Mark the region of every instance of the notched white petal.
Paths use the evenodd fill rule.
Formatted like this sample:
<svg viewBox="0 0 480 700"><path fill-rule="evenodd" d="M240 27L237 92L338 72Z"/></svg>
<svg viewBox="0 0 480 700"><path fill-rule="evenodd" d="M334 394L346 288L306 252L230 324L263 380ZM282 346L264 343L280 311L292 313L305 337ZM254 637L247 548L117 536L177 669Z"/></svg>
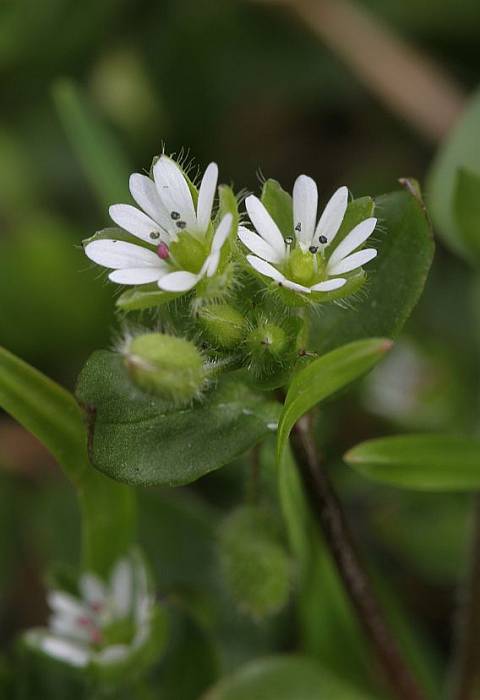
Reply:
<svg viewBox="0 0 480 700"><path fill-rule="evenodd" d="M181 231L181 221L185 224L187 228L196 229L197 225L197 218L195 212L191 193L183 172L176 162L166 156L162 155L153 167L154 180L161 200L169 214L176 227Z"/></svg>
<svg viewBox="0 0 480 700"><path fill-rule="evenodd" d="M334 239L342 223L348 204L348 188L342 185L331 197L324 209L315 231L315 244L319 244L324 247L330 244Z"/></svg>
<svg viewBox="0 0 480 700"><path fill-rule="evenodd" d="M116 204L109 207L109 214L112 220L121 228L142 240L150 243L155 242L155 236L153 239L151 234L157 234L162 232L158 224L150 217L133 206L125 204Z"/></svg>
<svg viewBox="0 0 480 700"><path fill-rule="evenodd" d="M125 241L109 239L94 241L86 245L84 251L88 258L97 264L113 269L118 269L132 267L160 267L162 262L156 254L152 251L142 247Z"/></svg>
<svg viewBox="0 0 480 700"><path fill-rule="evenodd" d="M151 267L146 267L142 268L137 268L119 269L112 272L108 275L110 281L118 284L133 285L141 285L156 282L165 274L165 270L158 269Z"/></svg>
<svg viewBox="0 0 480 700"><path fill-rule="evenodd" d="M298 241L303 244L305 249L311 245L314 234L317 213L318 199L318 193L317 186L313 179L305 175L301 175L295 180L293 191L293 214L295 234Z"/></svg>
<svg viewBox="0 0 480 700"><path fill-rule="evenodd" d="M220 222L215 232L212 243L212 251L216 252L221 250L230 233L233 217L231 213L226 213Z"/></svg>
<svg viewBox="0 0 480 700"><path fill-rule="evenodd" d="M258 272L263 275L280 282L286 279L283 274L269 263L262 259L253 255L248 255L247 260L252 267Z"/></svg>
<svg viewBox="0 0 480 700"><path fill-rule="evenodd" d="M218 166L212 162L206 169L200 185L197 208L197 213L198 229L205 232L210 222L213 204L218 178Z"/></svg>
<svg viewBox="0 0 480 700"><path fill-rule="evenodd" d="M311 287L311 292L326 292L333 291L342 287L345 285L347 280L342 278L338 278L336 279L332 279L321 282L316 284Z"/></svg>
<svg viewBox="0 0 480 700"><path fill-rule="evenodd" d="M277 225L261 201L257 197L250 195L245 201L246 208L251 221L259 234L276 252L283 259L286 252L286 248L284 239Z"/></svg>
<svg viewBox="0 0 480 700"><path fill-rule="evenodd" d="M330 257L329 262L332 265L338 262L344 258L365 242L373 232L377 224L377 220L374 216L363 221L353 228L350 232L339 244L335 249Z"/></svg>
<svg viewBox="0 0 480 700"><path fill-rule="evenodd" d="M129 188L133 198L145 213L158 223L162 230L162 234L167 234L174 229L174 223L171 219L160 198L155 184L151 178L143 174L135 173L130 176L129 183Z"/></svg>
<svg viewBox="0 0 480 700"><path fill-rule="evenodd" d="M284 258L276 250L259 235L240 225L238 232L238 236L243 244L254 254L269 262L278 263Z"/></svg>
<svg viewBox="0 0 480 700"><path fill-rule="evenodd" d="M341 274L352 271L364 265L376 257L377 252L374 248L361 250L346 257L337 262L332 265L328 264L327 271L329 275Z"/></svg>
<svg viewBox="0 0 480 700"><path fill-rule="evenodd" d="M199 280L199 275L197 275L187 271L178 271L167 274L158 281L158 286L165 291L176 292L185 292L191 290L196 285Z"/></svg>

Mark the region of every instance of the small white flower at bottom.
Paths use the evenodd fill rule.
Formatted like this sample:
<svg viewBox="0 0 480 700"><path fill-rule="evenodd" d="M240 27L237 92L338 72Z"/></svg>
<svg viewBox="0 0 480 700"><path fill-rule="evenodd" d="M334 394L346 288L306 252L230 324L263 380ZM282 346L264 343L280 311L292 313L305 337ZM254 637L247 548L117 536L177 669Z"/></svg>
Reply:
<svg viewBox="0 0 480 700"><path fill-rule="evenodd" d="M118 663L140 648L149 637L155 602L149 590L147 574L142 558L134 553L118 562L112 572L109 582L105 583L92 573L83 574L79 582L79 598L59 589L48 592L47 600L52 611L48 624L48 629L32 629L25 634L25 640L28 645L70 666L84 668L91 664L110 665ZM119 627L123 629L119 639L115 638Z"/></svg>

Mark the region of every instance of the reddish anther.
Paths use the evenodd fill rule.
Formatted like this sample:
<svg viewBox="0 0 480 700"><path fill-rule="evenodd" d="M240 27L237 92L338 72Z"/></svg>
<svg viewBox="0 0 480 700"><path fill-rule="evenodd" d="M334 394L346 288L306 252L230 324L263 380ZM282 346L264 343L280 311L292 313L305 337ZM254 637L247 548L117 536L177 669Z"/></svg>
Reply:
<svg viewBox="0 0 480 700"><path fill-rule="evenodd" d="M157 247L157 253L159 257L163 260L164 260L168 259L170 254L169 252L169 248L167 244L163 242L161 242Z"/></svg>

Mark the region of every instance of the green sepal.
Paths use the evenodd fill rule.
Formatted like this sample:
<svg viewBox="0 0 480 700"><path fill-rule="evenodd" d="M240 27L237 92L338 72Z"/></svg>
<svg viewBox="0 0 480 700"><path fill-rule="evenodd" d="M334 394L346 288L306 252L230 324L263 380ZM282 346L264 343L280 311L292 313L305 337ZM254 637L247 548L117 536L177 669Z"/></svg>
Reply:
<svg viewBox="0 0 480 700"><path fill-rule="evenodd" d="M260 199L284 236L293 236L294 231L293 214L293 205L291 195L283 189L277 181L273 179L269 179L264 183Z"/></svg>

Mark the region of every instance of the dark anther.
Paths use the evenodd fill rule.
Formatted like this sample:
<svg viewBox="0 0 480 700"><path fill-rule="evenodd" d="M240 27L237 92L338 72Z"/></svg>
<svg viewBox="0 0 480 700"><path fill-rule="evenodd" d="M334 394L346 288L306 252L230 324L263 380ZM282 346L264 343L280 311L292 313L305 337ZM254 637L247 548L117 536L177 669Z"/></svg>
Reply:
<svg viewBox="0 0 480 700"><path fill-rule="evenodd" d="M325 244L326 244L328 240L326 236L325 235L321 235L319 238L319 242L324 245Z"/></svg>
<svg viewBox="0 0 480 700"><path fill-rule="evenodd" d="M186 227L186 222L184 221L178 221L177 220L176 225L179 229L185 229Z"/></svg>
<svg viewBox="0 0 480 700"><path fill-rule="evenodd" d="M299 222L295 227L295 231L300 232L301 232L301 222Z"/></svg>
<svg viewBox="0 0 480 700"><path fill-rule="evenodd" d="M293 237L289 236L285 238L285 241L287 245L292 245L293 243Z"/></svg>
<svg viewBox="0 0 480 700"><path fill-rule="evenodd" d="M180 213L172 210L171 215L172 220L176 221L177 220L180 218Z"/></svg>
<svg viewBox="0 0 480 700"><path fill-rule="evenodd" d="M317 253L318 249L318 247L313 245L312 244L309 248L309 252L313 254Z"/></svg>
<svg viewBox="0 0 480 700"><path fill-rule="evenodd" d="M149 234L151 239L155 240L159 238L161 233L154 231Z"/></svg>

